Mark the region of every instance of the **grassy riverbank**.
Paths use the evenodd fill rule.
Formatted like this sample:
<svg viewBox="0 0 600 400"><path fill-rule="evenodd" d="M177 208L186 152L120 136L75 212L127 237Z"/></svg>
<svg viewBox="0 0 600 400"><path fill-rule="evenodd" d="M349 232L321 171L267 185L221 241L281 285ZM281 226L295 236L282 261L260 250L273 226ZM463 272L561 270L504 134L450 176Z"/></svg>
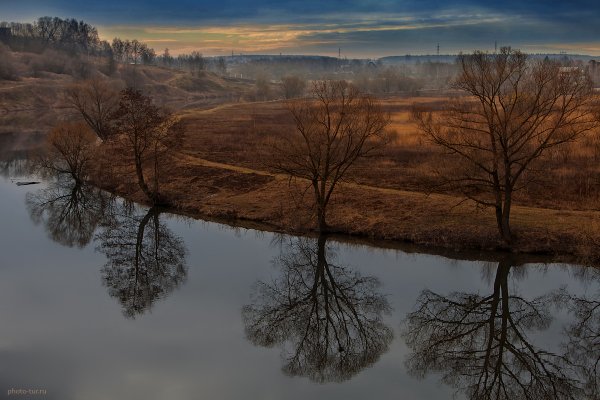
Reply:
<svg viewBox="0 0 600 400"><path fill-rule="evenodd" d="M269 167L269 140L294 129L284 102L226 104L209 110L187 110L182 114L187 133L183 145L161 168L161 193L176 211L198 217L248 221L263 224L274 230L290 232L307 232L315 229L311 193L307 190L308 182L290 180ZM426 142L409 120L409 109L415 101L436 111L445 97L397 97L383 99L383 105L390 114L398 137L382 154L359 162L349 175L351 180L338 187L328 211L328 223L334 232L371 238L392 240L451 249L507 250L499 239L492 209L479 209L458 194L431 191L439 178L437 170L444 157L439 150ZM543 161L544 168L537 171L536 182L517 194L511 218L515 239L511 252L545 254L595 259L600 252L600 211L596 208L600 198L600 170L596 162L595 137L586 137L580 142L567 145L560 153L551 153ZM126 161L115 159L114 151L103 149L93 179L95 184L133 200L145 202L144 196L138 189L135 176Z"/></svg>
<svg viewBox="0 0 600 400"><path fill-rule="evenodd" d="M377 239L388 239L460 250L471 249L494 250L503 249L502 243L498 239L493 215L488 211L475 209L472 205L462 204L452 208L461 199L440 195L426 195L421 193L368 187L357 185L344 185L333 201L329 217L329 223L333 231ZM290 232L305 232L315 228L308 218L310 212L308 201L298 202L285 177L264 175L256 172L241 172L205 164L199 159L193 171L204 177L209 184L192 185L186 179L171 183L164 194L172 200L175 210L191 216L250 221L266 224L274 230ZM592 211L566 211L516 206L513 212L513 224L516 238L513 248L515 252L563 255L594 256L597 251L594 240L600 218L600 213ZM133 200L144 202L144 196L132 186L123 183L95 182L101 186Z"/></svg>
<svg viewBox="0 0 600 400"><path fill-rule="evenodd" d="M287 176L278 174L269 167L269 139L295 130L284 101L230 103L209 107L185 107L180 113L187 132L183 144L162 167L161 192L175 211L198 217L258 223L273 230L291 232L308 232L314 230L311 193L306 191L307 182L290 182ZM397 139L378 156L360 161L351 172L349 181L340 186L333 199L328 212L328 222L333 232L378 239L385 239L458 250L471 249L495 250L504 248L498 236L492 210L476 208L473 204L463 203L459 193L444 193L433 190L439 178L437 174L443 155L438 149L427 143L408 118L411 107L415 101L435 112L447 97L421 97L397 96L382 99L382 104L391 117L391 128L397 132ZM591 135L547 156L534 184L516 194L511 223L515 234L514 252L598 258L600 239L600 166L597 162L600 152L597 136ZM91 180L97 185L134 201L145 202L145 197L138 189L135 176L127 160L120 159L107 145L100 145Z"/></svg>

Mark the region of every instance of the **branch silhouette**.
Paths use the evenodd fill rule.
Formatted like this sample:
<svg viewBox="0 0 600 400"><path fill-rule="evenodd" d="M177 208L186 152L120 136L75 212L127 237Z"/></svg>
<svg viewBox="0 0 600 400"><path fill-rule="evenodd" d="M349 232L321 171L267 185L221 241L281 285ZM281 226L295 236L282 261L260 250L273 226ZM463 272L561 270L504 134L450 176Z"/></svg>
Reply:
<svg viewBox="0 0 600 400"><path fill-rule="evenodd" d="M431 372L441 373L443 382L456 388L458 392L463 392L471 399L579 399L581 392L579 382L564 356L550 352L536 346L527 334L547 329L552 320L550 309L556 297L551 294L531 299L511 293L507 280L512 267L511 259L506 259L498 263L491 293L487 296L476 293L455 293L445 296L426 290L422 291L417 301L416 311L409 313L404 323L403 335L411 352L406 361L409 372L420 378Z"/></svg>
<svg viewBox="0 0 600 400"><path fill-rule="evenodd" d="M37 224L42 223L52 240L64 246L82 248L89 244L96 229L108 215L107 210L115 199L104 192L87 184L68 179L59 179L52 182L45 188L26 194L26 205L32 219Z"/></svg>
<svg viewBox="0 0 600 400"><path fill-rule="evenodd" d="M124 315L129 318L134 318L150 309L157 300L164 298L185 281L187 274L187 267L185 263L186 249L183 240L175 235L168 227L160 222L160 211L152 207L143 217L126 212L120 215L97 236L99 243L98 250L106 255L107 262L102 269L103 284L108 288L109 295L118 299L122 306Z"/></svg>
<svg viewBox="0 0 600 400"><path fill-rule="evenodd" d="M570 311L574 317L573 322L565 330L567 340L565 344L565 354L571 364L575 366L584 384L585 398L594 399L600 399L600 288L593 294L580 296L563 293L566 302ZM597 284L600 280L600 268L585 267L585 280Z"/></svg>
<svg viewBox="0 0 600 400"><path fill-rule="evenodd" d="M338 382L349 379L378 360L381 355L386 352L393 337L392 331L382 322L382 316L391 310L386 297L376 292L380 284L376 278L362 276L346 267L333 264L336 255L329 254L325 236L321 235L317 240L304 238L293 239L278 258L273 263L281 269L281 277L269 283L258 282L253 295L253 303L244 307L242 313L247 338L256 345L266 347L281 346L284 361L283 372L291 376L303 376L320 383L333 381Z"/></svg>

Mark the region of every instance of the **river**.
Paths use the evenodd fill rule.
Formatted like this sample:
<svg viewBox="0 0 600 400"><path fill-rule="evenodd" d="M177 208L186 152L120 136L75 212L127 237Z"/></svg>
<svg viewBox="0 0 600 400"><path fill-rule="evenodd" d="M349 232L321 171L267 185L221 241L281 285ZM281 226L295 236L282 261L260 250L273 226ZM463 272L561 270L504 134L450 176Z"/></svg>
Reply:
<svg viewBox="0 0 600 400"><path fill-rule="evenodd" d="M0 390L42 390L31 398L57 399L318 399L449 399L455 394L460 398L599 398L596 365L600 357L600 272L572 265L526 263L505 255L484 255L481 261L391 249L342 242L328 238L301 238L245 229L181 217L135 205L88 187L65 181L18 186L17 182L34 178L20 176L19 169L8 163L0 180L0 322Z"/></svg>

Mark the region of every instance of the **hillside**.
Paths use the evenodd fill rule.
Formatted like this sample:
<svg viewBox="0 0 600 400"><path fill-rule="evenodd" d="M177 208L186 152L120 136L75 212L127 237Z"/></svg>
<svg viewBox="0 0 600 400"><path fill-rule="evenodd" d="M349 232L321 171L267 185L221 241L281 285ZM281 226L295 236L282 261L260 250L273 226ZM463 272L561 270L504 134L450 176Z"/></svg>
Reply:
<svg viewBox="0 0 600 400"><path fill-rule="evenodd" d="M1 63L0 68L0 149L5 150L33 147L41 137L60 120L76 117L64 102L64 93L69 86L79 81L92 78L110 79L117 87L133 86L154 98L156 103L173 110L210 108L220 103L242 101L254 87L250 81L219 76L210 72L202 71L193 76L188 72L154 66L122 64L115 65L111 74L107 73L108 67L103 59L76 57L56 51L47 51L41 54L11 51L3 46L0 50Z"/></svg>
<svg viewBox="0 0 600 400"><path fill-rule="evenodd" d="M455 63L458 57L458 54L418 55L412 55L408 54L406 55L388 56L377 59L384 65L410 64L431 63ZM564 54L542 53L530 54L530 57L534 59L542 59L546 58L559 61L568 62L579 62L587 63L592 60L596 60L600 57L580 54Z"/></svg>

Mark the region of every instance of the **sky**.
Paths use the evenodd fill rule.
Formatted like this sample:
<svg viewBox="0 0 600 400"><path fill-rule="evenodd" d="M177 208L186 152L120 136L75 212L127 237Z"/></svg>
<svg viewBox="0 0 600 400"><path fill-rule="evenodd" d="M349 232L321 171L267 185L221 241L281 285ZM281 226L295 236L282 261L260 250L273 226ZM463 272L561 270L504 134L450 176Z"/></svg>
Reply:
<svg viewBox="0 0 600 400"><path fill-rule="evenodd" d="M557 53L562 51L581 54L600 55L600 0L555 1L525 0L480 1L474 0L448 1L426 0L193 0L0 0L0 20L30 22L44 15L82 19L97 27L102 39L111 40L115 37L142 40L159 53L168 47L172 55L196 50L205 55L252 54L312 54L337 56L339 51L347 58L375 58L392 55L419 54L435 54L439 43L441 55L477 50L493 50L495 44L517 48L530 53Z"/></svg>

